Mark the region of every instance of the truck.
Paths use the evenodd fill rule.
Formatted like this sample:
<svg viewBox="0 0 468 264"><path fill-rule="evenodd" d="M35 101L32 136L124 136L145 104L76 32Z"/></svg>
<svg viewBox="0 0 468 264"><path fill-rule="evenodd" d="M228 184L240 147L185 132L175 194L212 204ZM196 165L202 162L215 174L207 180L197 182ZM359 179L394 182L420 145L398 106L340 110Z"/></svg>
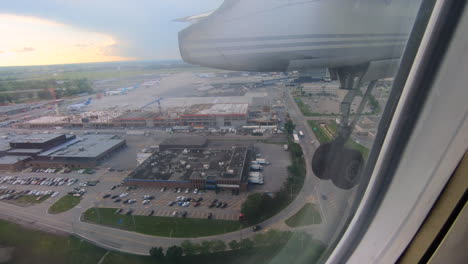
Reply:
<svg viewBox="0 0 468 264"><path fill-rule="evenodd" d="M299 144L300 142L299 138L297 134L293 134L294 143L295 143Z"/></svg>
<svg viewBox="0 0 468 264"><path fill-rule="evenodd" d="M251 165L250 168L251 171L260 171L262 170L262 166L257 164L255 165Z"/></svg>
<svg viewBox="0 0 468 264"><path fill-rule="evenodd" d="M302 139L304 136L304 134L302 130L299 131L299 135Z"/></svg>
<svg viewBox="0 0 468 264"><path fill-rule="evenodd" d="M256 161L259 161L257 162L261 165L269 165L270 163L270 162L263 158L257 158Z"/></svg>
<svg viewBox="0 0 468 264"><path fill-rule="evenodd" d="M258 184L264 184L264 183L263 179L257 178L251 178L249 177L248 181L249 183Z"/></svg>
<svg viewBox="0 0 468 264"><path fill-rule="evenodd" d="M264 178L262 173L258 172L250 172L249 174L248 181L249 183L262 184L264 183Z"/></svg>
<svg viewBox="0 0 468 264"><path fill-rule="evenodd" d="M249 178L259 178L263 179L263 174L260 172L250 172L249 174Z"/></svg>

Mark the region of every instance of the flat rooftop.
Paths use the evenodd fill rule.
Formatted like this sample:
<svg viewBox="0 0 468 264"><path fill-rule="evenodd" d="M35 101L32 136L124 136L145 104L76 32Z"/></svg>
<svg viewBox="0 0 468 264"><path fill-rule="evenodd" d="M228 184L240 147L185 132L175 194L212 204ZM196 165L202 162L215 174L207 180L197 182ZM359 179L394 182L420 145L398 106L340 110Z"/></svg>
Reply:
<svg viewBox="0 0 468 264"><path fill-rule="evenodd" d="M63 136L65 134L30 134L32 135L19 136L9 141L12 143L45 143L56 138Z"/></svg>
<svg viewBox="0 0 468 264"><path fill-rule="evenodd" d="M121 112L117 111L90 111L77 114L59 116L45 116L25 122L25 124L36 125L48 125L46 124L55 125L68 125L72 124L93 123L110 123L114 119L121 115Z"/></svg>
<svg viewBox="0 0 468 264"><path fill-rule="evenodd" d="M247 156L248 147L233 147L231 148L206 148L202 151L198 150L194 151L193 150L171 149L156 153L147 160L147 162L138 167L129 175L128 179L175 181L185 181L201 179L213 180L232 179L237 179L241 180L244 167Z"/></svg>
<svg viewBox="0 0 468 264"><path fill-rule="evenodd" d="M210 115L220 115L218 116L227 115L247 115L248 111L248 104L238 103L240 104L197 104L193 105L185 111L185 113L181 116L185 116Z"/></svg>
<svg viewBox="0 0 468 264"><path fill-rule="evenodd" d="M30 156L2 156L4 157L0 157L0 165L11 165L16 164L16 163L30 158Z"/></svg>
<svg viewBox="0 0 468 264"><path fill-rule="evenodd" d="M104 153L115 146L121 144L126 141L118 138L114 135L86 135L88 136L78 137L72 140L54 148L37 156L41 157L74 158L95 158Z"/></svg>
<svg viewBox="0 0 468 264"><path fill-rule="evenodd" d="M43 150L41 149L11 149L6 152L9 154L37 154L41 152Z"/></svg>
<svg viewBox="0 0 468 264"><path fill-rule="evenodd" d="M154 119L160 117L160 114L155 112L150 112L147 111L143 112L131 112L124 114L116 119L123 120L139 120Z"/></svg>

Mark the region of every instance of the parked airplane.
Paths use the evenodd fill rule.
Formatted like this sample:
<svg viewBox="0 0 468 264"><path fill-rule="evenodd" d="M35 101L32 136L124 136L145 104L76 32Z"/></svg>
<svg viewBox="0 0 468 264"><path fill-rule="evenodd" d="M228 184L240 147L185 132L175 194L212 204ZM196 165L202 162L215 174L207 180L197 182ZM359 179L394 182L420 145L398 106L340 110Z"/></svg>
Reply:
<svg viewBox="0 0 468 264"><path fill-rule="evenodd" d="M90 98L88 98L85 102L71 105L66 108L73 111L75 110L79 110L86 106L90 104L92 100L91 96Z"/></svg>

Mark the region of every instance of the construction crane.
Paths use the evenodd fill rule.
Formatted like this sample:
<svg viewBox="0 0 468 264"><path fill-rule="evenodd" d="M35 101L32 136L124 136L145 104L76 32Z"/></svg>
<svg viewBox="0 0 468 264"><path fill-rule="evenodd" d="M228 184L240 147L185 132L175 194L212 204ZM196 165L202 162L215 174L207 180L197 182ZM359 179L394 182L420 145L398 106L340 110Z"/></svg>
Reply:
<svg viewBox="0 0 468 264"><path fill-rule="evenodd" d="M161 103L161 99L162 100L164 99L161 97L159 97L154 100L146 104L139 109L141 110L147 107L156 103L158 103L159 113L162 113Z"/></svg>

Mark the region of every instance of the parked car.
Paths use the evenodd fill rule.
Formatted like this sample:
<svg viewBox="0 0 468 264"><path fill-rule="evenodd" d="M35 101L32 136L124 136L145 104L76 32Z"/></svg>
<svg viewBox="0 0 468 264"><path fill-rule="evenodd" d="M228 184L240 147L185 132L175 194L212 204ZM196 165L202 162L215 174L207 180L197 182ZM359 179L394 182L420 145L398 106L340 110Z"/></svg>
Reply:
<svg viewBox="0 0 468 264"><path fill-rule="evenodd" d="M252 227L252 231L255 232L261 230L261 226L260 225L256 225Z"/></svg>

